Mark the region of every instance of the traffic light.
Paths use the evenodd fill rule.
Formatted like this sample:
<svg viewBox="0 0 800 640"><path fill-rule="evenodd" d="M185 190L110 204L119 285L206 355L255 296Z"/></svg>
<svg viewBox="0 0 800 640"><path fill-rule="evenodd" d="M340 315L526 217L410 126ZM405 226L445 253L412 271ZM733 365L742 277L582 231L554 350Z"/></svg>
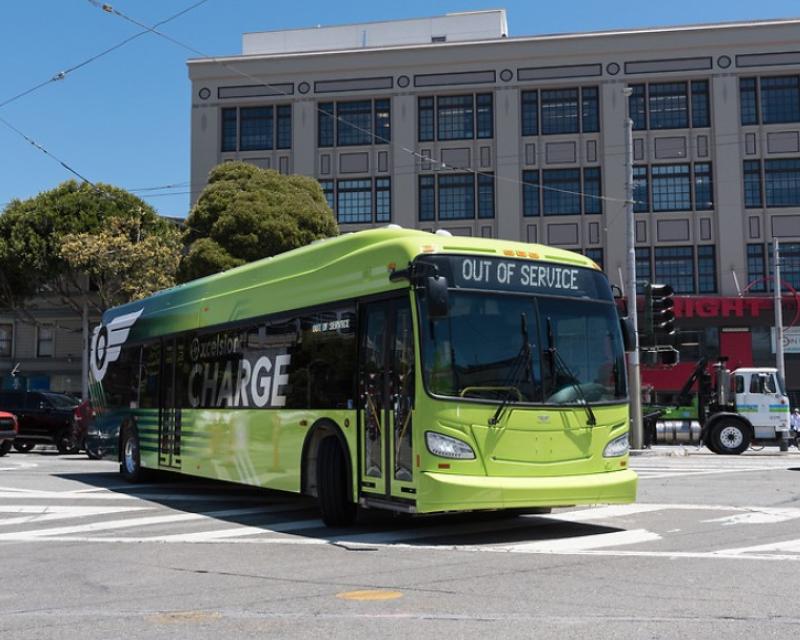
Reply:
<svg viewBox="0 0 800 640"><path fill-rule="evenodd" d="M652 326L656 344L658 344L659 336L673 336L675 333L675 315L673 310L674 304L673 296L674 292L673 288L667 284L660 284L650 283L647 287L648 289L646 298L649 302L649 309L652 320Z"/></svg>

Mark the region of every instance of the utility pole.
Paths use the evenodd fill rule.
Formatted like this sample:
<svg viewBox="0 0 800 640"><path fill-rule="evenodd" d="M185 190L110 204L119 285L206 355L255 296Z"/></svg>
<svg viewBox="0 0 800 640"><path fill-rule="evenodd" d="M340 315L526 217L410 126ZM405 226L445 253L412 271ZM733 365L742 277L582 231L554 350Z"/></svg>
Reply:
<svg viewBox="0 0 800 640"><path fill-rule="evenodd" d="M782 379L785 380L785 366L783 340L782 298L781 291L780 262L779 243L777 239L773 239L774 273L774 284L773 288L774 292L775 336L775 343L777 366L778 371Z"/></svg>
<svg viewBox="0 0 800 640"><path fill-rule="evenodd" d="M631 87L624 87L623 92L626 106L625 113L625 149L626 182L625 189L625 209L627 224L627 257L628 283L626 289L628 293L628 308L632 326L634 339L633 349L628 355L628 370L631 418L630 445L632 449L641 449L643 445L643 425L642 418L639 340L637 310L634 201L633 199L633 142L632 137L633 123L629 113L630 109L629 98L632 92Z"/></svg>

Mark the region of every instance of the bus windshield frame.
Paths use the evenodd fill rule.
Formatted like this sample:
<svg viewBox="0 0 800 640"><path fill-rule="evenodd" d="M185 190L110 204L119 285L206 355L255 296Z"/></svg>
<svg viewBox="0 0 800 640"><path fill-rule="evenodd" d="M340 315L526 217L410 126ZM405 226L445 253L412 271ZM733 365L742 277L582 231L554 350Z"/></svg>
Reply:
<svg viewBox="0 0 800 640"><path fill-rule="evenodd" d="M440 318L428 317L424 288L417 288L417 304L420 327L420 355L425 391L431 398L493 404L506 401L520 406L570 408L591 405L623 404L628 401L625 370L625 356L617 311L606 277L596 270L553 263L447 255L425 257L425 262L435 264L439 273L448 279L448 314ZM535 271L539 281L532 284L530 275ZM515 281L514 274L526 274Z"/></svg>

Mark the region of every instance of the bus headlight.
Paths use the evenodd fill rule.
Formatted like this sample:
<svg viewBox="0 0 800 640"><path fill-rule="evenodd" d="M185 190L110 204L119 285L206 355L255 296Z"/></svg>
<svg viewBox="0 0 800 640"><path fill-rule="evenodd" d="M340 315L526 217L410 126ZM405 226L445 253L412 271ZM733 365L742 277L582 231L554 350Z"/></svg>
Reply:
<svg viewBox="0 0 800 640"><path fill-rule="evenodd" d="M608 443L605 448L603 454L604 457L616 457L624 455L628 452L629 446L628 433L616 438Z"/></svg>
<svg viewBox="0 0 800 640"><path fill-rule="evenodd" d="M475 459L475 454L472 448L466 443L460 440L434 432L427 431L425 434L426 444L430 453L441 457L455 459Z"/></svg>

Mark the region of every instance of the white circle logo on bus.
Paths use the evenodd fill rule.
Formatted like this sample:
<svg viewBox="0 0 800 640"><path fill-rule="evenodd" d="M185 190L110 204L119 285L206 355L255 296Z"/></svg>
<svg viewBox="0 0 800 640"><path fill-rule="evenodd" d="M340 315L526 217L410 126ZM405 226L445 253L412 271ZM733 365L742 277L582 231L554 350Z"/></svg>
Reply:
<svg viewBox="0 0 800 640"><path fill-rule="evenodd" d="M143 309L138 311L113 318L107 325L101 324L95 328L91 339L90 366L94 379L98 382L102 381L107 371L108 365L119 358L122 346L127 339L133 325L142 313Z"/></svg>

